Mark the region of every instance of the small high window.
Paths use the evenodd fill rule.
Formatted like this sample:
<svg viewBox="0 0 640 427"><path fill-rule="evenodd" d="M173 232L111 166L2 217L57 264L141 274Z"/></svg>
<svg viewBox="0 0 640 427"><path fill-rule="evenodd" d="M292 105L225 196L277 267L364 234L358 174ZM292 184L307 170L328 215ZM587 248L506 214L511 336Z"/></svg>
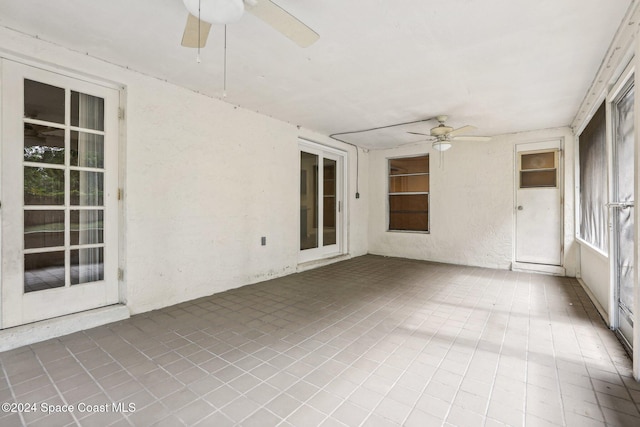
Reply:
<svg viewBox="0 0 640 427"><path fill-rule="evenodd" d="M389 159L389 199L388 204L389 208L389 231L406 231L429 232L429 155L420 156Z"/></svg>

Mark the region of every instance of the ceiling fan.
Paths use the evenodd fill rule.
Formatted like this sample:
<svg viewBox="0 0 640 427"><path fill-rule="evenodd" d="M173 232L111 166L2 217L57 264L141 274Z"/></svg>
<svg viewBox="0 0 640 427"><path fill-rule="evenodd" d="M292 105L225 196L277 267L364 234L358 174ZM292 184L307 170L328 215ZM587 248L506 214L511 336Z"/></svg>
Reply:
<svg viewBox="0 0 640 427"><path fill-rule="evenodd" d="M302 47L308 47L319 39L319 35L314 31L295 17L270 0L183 0L185 6L189 12L181 44L185 47L200 48L204 47L212 24L228 24L238 21L246 10L297 44Z"/></svg>
<svg viewBox="0 0 640 427"><path fill-rule="evenodd" d="M427 136L429 141L433 141L433 148L439 151L445 151L452 147L452 141L478 141L482 142L491 140L491 137L479 136L459 136L460 134L472 131L477 128L468 125L455 129L445 124L448 118L446 115L440 115L435 118L439 123L439 125L431 129L429 134L413 132L407 132L410 134Z"/></svg>

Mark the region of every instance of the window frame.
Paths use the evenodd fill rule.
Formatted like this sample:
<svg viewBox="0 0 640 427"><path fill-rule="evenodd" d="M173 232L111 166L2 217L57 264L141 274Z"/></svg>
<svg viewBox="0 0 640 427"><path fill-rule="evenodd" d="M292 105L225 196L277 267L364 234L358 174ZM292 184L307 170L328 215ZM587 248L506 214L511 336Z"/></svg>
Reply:
<svg viewBox="0 0 640 427"><path fill-rule="evenodd" d="M430 157L429 153L421 153L417 154L390 157L386 158L387 164L387 168L386 179L387 183L386 206L386 232L403 233L430 234L431 230L430 214L431 210L430 185ZM427 195L427 210L426 214L427 218L427 230L395 229L391 228L391 197L399 195ZM429 177L427 191L416 191L394 192L391 191L391 177L406 176L425 176ZM404 174L391 175L391 163L393 160L419 158L421 157L426 157L427 167L427 172Z"/></svg>

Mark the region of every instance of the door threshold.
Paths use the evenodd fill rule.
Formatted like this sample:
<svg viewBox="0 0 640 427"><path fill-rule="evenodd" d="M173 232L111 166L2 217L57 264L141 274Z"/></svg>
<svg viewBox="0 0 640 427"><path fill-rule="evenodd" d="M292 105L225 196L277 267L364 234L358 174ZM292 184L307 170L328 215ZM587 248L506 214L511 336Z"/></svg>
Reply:
<svg viewBox="0 0 640 427"><path fill-rule="evenodd" d="M9 350L84 330L110 323L126 319L130 317L129 309L123 303L110 306L104 307L45 320L0 330L0 352Z"/></svg>
<svg viewBox="0 0 640 427"><path fill-rule="evenodd" d="M352 257L348 254L340 254L336 255L323 258L301 262L297 265L297 272L300 272L308 270L338 262L347 260Z"/></svg>
<svg viewBox="0 0 640 427"><path fill-rule="evenodd" d="M566 276L566 269L561 266L542 264L527 263L517 262L513 261L511 267L511 271L530 272L548 274L558 276Z"/></svg>

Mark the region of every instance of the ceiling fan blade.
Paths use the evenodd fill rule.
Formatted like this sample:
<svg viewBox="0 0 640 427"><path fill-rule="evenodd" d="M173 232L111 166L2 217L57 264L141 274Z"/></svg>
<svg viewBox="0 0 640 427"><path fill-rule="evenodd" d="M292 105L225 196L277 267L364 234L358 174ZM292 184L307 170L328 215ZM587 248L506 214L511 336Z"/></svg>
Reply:
<svg viewBox="0 0 640 427"><path fill-rule="evenodd" d="M211 24L200 20L195 16L189 13L186 24L181 44L185 47L196 48L203 48L206 44L207 39L211 28Z"/></svg>
<svg viewBox="0 0 640 427"><path fill-rule="evenodd" d="M301 47L307 47L314 43L319 39L319 35L314 31L289 13L276 4L269 0L257 0L245 2L245 9L290 39Z"/></svg>
<svg viewBox="0 0 640 427"><path fill-rule="evenodd" d="M479 136L457 136L452 138L453 140L458 141L462 141L481 142L486 142L491 140L491 137Z"/></svg>
<svg viewBox="0 0 640 427"><path fill-rule="evenodd" d="M413 132L407 132L407 133L415 135L427 136L431 136L428 134Z"/></svg>
<svg viewBox="0 0 640 427"><path fill-rule="evenodd" d="M460 128L454 130L450 132L449 133L448 135L453 137L454 136L458 135L458 134L470 132L476 129L476 127L467 125Z"/></svg>

